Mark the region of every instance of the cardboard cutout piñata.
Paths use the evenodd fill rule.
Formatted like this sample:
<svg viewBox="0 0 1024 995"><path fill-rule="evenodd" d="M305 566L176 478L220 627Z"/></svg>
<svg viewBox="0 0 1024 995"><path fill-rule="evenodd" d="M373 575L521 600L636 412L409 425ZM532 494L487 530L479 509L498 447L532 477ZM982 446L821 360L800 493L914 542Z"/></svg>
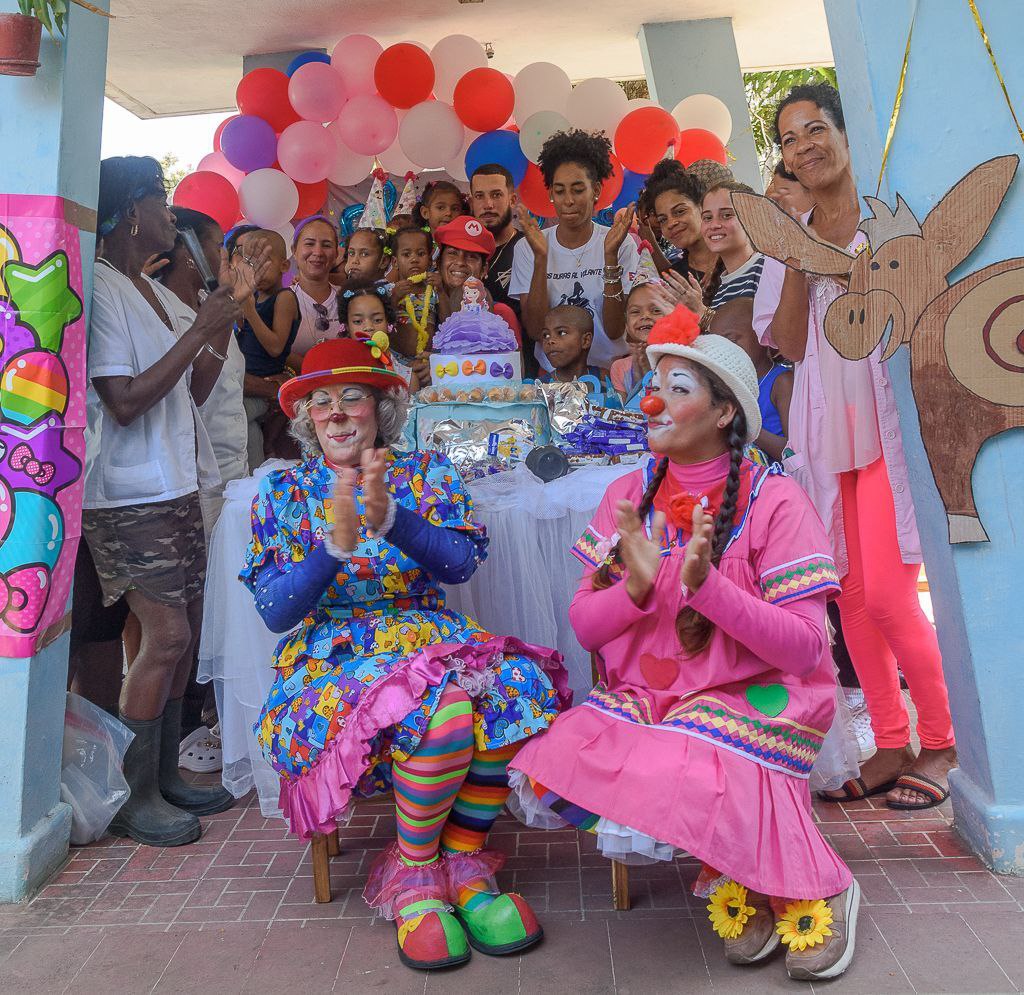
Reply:
<svg viewBox="0 0 1024 995"><path fill-rule="evenodd" d="M824 320L824 336L841 355L852 360L863 359L882 343L886 360L903 344L908 342L911 358L911 378L924 446L947 514L950 543L988 541L973 499L972 472L980 447L988 439L1013 427L1024 427L1024 257L995 263L949 286L948 275L977 247L995 216L1018 166L1018 156L1004 156L982 163L960 180L920 223L899 195L895 212L877 198L864 198L873 216L860 224L869 241L868 250L855 256L819 240L764 197L736 192L732 203L756 249L806 273L849 277L849 291L832 302Z"/></svg>

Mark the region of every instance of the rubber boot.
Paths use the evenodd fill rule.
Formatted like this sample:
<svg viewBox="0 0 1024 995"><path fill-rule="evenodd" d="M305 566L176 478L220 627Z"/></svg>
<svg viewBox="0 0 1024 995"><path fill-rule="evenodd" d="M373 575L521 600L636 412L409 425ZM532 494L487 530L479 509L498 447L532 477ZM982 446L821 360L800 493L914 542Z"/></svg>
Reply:
<svg viewBox="0 0 1024 995"><path fill-rule="evenodd" d="M134 733L135 737L130 744L124 758L123 773L130 789L130 795L110 824L109 831L115 836L131 838L145 845L161 847L179 846L196 841L200 836L201 828L197 817L166 802L159 791L158 774L162 718L138 722L120 714L120 721Z"/></svg>
<svg viewBox="0 0 1024 995"><path fill-rule="evenodd" d="M189 784L181 778L179 764L180 755L182 699L168 700L163 714L159 763L159 788L164 798L173 805L198 816L209 815L224 811L234 806L235 798L221 786L202 786Z"/></svg>

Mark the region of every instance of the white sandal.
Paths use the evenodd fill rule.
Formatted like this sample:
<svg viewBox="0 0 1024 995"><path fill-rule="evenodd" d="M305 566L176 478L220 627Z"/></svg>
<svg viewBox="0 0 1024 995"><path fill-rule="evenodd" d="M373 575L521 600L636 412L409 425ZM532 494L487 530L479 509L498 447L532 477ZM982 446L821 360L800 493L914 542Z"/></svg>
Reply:
<svg viewBox="0 0 1024 995"><path fill-rule="evenodd" d="M212 730L204 725L197 728L181 742L179 753L179 767L198 773L210 773L222 770L222 749L218 723Z"/></svg>

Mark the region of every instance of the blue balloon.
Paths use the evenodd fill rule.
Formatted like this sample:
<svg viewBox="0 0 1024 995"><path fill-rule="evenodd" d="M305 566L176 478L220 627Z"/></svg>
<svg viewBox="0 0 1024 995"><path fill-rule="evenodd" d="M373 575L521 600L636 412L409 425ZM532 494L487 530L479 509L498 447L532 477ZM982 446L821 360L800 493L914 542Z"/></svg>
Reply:
<svg viewBox="0 0 1024 995"><path fill-rule="evenodd" d="M471 177L477 168L483 165L492 163L504 166L512 174L514 185L518 187L525 177L528 165L528 161L520 146L518 133L498 130L482 134L467 148L465 164L467 176Z"/></svg>
<svg viewBox="0 0 1024 995"><path fill-rule="evenodd" d="M298 68L308 63L315 62L320 62L330 64L331 60L330 56L326 53L313 50L302 53L294 58L289 64L286 70L286 76L291 77Z"/></svg>
<svg viewBox="0 0 1024 995"><path fill-rule="evenodd" d="M611 206L612 213L637 201L647 179L647 175L633 172L625 168L622 188L619 194Z"/></svg>

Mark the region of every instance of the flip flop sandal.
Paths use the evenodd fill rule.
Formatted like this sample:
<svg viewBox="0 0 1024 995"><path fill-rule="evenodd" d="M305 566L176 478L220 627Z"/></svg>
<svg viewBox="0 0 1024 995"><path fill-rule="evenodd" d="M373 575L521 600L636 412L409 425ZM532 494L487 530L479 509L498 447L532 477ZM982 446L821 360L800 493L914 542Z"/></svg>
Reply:
<svg viewBox="0 0 1024 995"><path fill-rule="evenodd" d="M931 808L942 804L949 796L950 792L946 787L923 775L911 773L907 773L900 776L896 781L893 787L897 789L907 789L924 795L931 800L921 803L887 802L888 807L898 810L918 810Z"/></svg>
<svg viewBox="0 0 1024 995"><path fill-rule="evenodd" d="M880 794L886 793L898 784L898 778L877 786L869 788L860 776L844 783L841 789L844 793L842 797L835 797L822 793L817 794L820 800L833 803L840 803L857 800Z"/></svg>

